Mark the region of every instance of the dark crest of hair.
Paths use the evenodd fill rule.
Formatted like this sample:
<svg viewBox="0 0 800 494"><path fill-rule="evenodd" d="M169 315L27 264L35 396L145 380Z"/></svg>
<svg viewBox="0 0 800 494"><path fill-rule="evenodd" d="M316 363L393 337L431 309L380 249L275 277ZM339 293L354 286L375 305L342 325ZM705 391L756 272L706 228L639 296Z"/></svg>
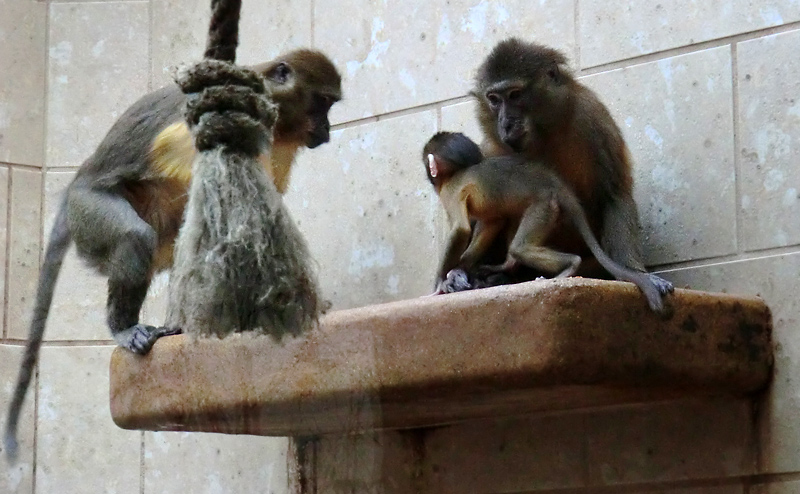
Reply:
<svg viewBox="0 0 800 494"><path fill-rule="evenodd" d="M424 163L428 163L427 154L433 154L439 158L444 160L458 169L463 169L477 164L483 161L483 155L478 145L473 141L462 133L446 132L438 132L428 141L423 150L423 159ZM429 180L433 183L433 178L430 174L430 170L426 165L426 168Z"/></svg>
<svg viewBox="0 0 800 494"><path fill-rule="evenodd" d="M479 68L476 77L477 84L513 79L527 79L555 65L566 64L567 60L566 56L558 50L539 44L526 42L516 38L509 38L497 44L483 63Z"/></svg>

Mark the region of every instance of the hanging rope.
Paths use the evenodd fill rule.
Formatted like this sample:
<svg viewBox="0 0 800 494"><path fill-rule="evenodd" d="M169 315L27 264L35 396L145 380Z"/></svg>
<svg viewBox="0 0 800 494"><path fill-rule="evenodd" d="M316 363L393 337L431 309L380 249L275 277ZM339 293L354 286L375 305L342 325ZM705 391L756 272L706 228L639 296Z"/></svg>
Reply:
<svg viewBox="0 0 800 494"><path fill-rule="evenodd" d="M204 54L204 58L231 62L235 62L235 54L238 43L238 25L240 16L241 0L212 0L211 5L212 12L206 50Z"/></svg>
<svg viewBox="0 0 800 494"><path fill-rule="evenodd" d="M177 82L187 96L186 117L199 152L192 167L192 177L184 219L175 247L175 259L170 282L170 296L167 327L182 329L186 334L224 336L233 332L254 331L269 334L279 339L286 334L297 335L316 324L320 308L317 283L305 242L290 217L260 157L269 151L277 112L262 77L251 70L233 64L237 42L240 0L212 0L212 16L205 59L180 75Z"/></svg>

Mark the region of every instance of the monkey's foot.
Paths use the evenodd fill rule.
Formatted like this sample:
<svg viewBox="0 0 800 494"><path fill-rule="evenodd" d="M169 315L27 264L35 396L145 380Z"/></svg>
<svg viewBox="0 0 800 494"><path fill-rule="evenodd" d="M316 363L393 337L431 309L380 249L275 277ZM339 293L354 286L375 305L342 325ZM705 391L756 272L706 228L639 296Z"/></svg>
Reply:
<svg viewBox="0 0 800 494"><path fill-rule="evenodd" d="M674 286L671 282L660 277L656 275L648 273L649 278L656 287L661 295L666 295L674 292Z"/></svg>
<svg viewBox="0 0 800 494"><path fill-rule="evenodd" d="M453 293L473 289L472 283L470 282L468 274L463 269L453 269L447 273L446 279L441 282L437 288L437 292L442 293Z"/></svg>
<svg viewBox="0 0 800 494"><path fill-rule="evenodd" d="M156 327L142 324L138 324L125 330L120 331L114 334L114 338L121 347L125 348L138 355L145 355L150 351L156 340L162 337L179 334L183 331L179 328Z"/></svg>

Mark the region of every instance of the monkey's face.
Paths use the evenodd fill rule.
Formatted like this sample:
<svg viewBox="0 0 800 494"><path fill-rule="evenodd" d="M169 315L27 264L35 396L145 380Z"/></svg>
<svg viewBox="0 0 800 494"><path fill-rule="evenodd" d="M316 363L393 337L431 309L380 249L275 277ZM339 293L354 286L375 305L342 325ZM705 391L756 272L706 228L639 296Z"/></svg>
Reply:
<svg viewBox="0 0 800 494"><path fill-rule="evenodd" d="M329 110L337 100L333 96L316 93L313 93L308 104L308 108L306 114L308 120L307 125L308 131L305 142L305 146L312 149L330 141L330 125L328 117Z"/></svg>
<svg viewBox="0 0 800 494"><path fill-rule="evenodd" d="M527 86L517 83L504 83L491 86L483 92L483 104L491 115L495 125L495 131L500 141L516 152L520 152L530 145L533 128L529 116L531 112L530 92Z"/></svg>
<svg viewBox="0 0 800 494"><path fill-rule="evenodd" d="M314 148L330 141L330 125L328 114L333 104L341 100L341 78L332 63L324 54L310 50L297 50L259 67L265 77L273 98L278 105L279 111L274 133L275 143L304 145L309 148Z"/></svg>

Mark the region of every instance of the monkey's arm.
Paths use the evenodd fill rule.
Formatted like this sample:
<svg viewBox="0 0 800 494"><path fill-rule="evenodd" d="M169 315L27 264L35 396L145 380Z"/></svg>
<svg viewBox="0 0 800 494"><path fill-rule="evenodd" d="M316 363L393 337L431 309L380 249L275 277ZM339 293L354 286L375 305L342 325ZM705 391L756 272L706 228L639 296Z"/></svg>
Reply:
<svg viewBox="0 0 800 494"><path fill-rule="evenodd" d="M475 226L471 242L466 250L461 256L458 265L462 268L468 271L481 259L484 258L489 249L492 245L494 240L505 225L501 222L494 222L488 223L480 220Z"/></svg>
<svg viewBox="0 0 800 494"><path fill-rule="evenodd" d="M458 266L461 258L469 243L470 237L472 231L470 223L466 199L460 199L454 207L448 208L450 221L452 225L447 244L440 266L437 279L437 287L447 277L447 273L452 269Z"/></svg>

